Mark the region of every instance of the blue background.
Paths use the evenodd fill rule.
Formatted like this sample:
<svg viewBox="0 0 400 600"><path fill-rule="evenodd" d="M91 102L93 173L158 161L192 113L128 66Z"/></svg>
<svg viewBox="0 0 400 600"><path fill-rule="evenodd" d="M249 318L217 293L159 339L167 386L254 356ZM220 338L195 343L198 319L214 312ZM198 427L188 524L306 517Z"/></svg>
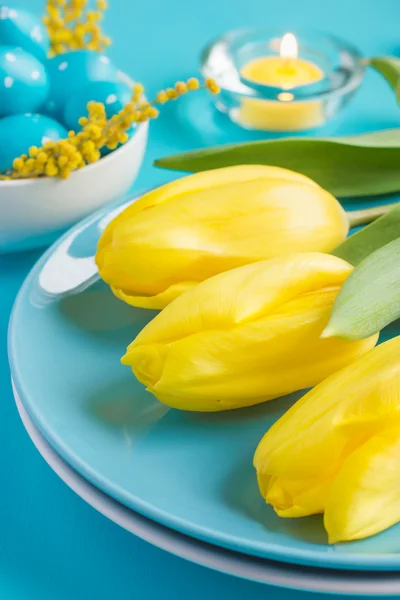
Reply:
<svg viewBox="0 0 400 600"><path fill-rule="evenodd" d="M0 599L31 600L107 599L130 600L223 598L256 600L267 597L283 599L306 598L305 594L276 589L235 579L186 562L153 547L122 530L89 507L62 483L38 455L19 421L11 391L6 351L6 336L9 314L18 288L41 252L34 252L0 257L0 436L1 448L0 471ZM398 0L384 0L369 2L362 0L211 0L156 0L149 2L134 0L109 0L111 5L106 18L106 31L114 39L110 54L120 68L145 84L150 98L160 88L197 73L199 53L206 42L227 29L246 26L279 25L286 30L302 27L313 27L329 31L353 41L366 56L400 53L400 5ZM204 145L250 139L256 136L229 125L209 111L206 97L166 108L162 118L153 123L145 163L134 190L162 183L175 175L152 167L153 158ZM347 134L400 126L400 112L386 84L374 73L368 73L361 91L330 132ZM44 2L39 0L25 0L18 5L41 12ZM187 119L188 114L197 115L197 126Z"/></svg>

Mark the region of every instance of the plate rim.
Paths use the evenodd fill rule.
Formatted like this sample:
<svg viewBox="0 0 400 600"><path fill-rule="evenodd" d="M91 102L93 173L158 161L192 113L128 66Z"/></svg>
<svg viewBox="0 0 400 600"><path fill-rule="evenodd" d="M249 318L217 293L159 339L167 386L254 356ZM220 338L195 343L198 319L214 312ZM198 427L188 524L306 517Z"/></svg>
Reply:
<svg viewBox="0 0 400 600"><path fill-rule="evenodd" d="M31 283L48 259L60 245L75 233L77 235L91 225L117 208L130 204L138 199L145 192L141 191L130 195L99 209L70 228L44 252L27 275L15 299L9 322L7 343L9 364L14 384L28 414L45 439L73 469L98 488L121 503L148 518L188 536L234 551L271 560L310 567L363 571L373 569L377 571L390 571L400 570L400 552L396 555L368 554L349 554L327 553L322 557L318 550L301 549L283 546L266 541L262 543L242 539L232 535L217 533L210 529L170 514L128 492L85 462L57 433L47 429L42 417L35 409L35 403L31 401L28 391L24 387L15 364L13 333L19 307Z"/></svg>

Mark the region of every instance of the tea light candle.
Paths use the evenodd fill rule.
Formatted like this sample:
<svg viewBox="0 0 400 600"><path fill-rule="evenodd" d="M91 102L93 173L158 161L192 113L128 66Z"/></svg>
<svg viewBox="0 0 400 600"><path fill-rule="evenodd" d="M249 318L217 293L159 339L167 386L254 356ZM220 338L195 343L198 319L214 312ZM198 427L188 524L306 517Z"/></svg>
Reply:
<svg viewBox="0 0 400 600"><path fill-rule="evenodd" d="M256 129L272 131L299 131L313 128L323 124L324 116L321 101L317 100L309 101L294 101L294 94L289 91L295 87L310 84L319 81L324 77L324 73L315 63L299 58L297 40L293 34L287 33L280 39L280 56L265 56L256 58L244 65L241 70L241 76L254 83L282 89L277 100L267 100L243 98L238 115L238 119L244 126Z"/></svg>

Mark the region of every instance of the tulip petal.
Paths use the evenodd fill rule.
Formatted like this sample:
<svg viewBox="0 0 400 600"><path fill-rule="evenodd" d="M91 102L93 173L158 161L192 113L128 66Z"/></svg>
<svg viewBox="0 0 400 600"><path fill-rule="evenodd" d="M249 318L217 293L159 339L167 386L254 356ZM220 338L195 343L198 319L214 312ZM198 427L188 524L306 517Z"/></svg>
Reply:
<svg viewBox="0 0 400 600"><path fill-rule="evenodd" d="M190 410L210 410L210 399L215 410L223 410L251 405L284 395L298 389L310 387L373 346L376 339L369 339L365 345L350 345L334 338L329 345L319 337L323 324L327 322L334 295L330 292L325 295L310 295L306 298L288 303L288 313L280 313L220 331L201 331L176 341L170 345L160 377L149 389L162 401L171 389L176 401L170 398L168 404ZM139 345L138 349L142 352L146 345Z"/></svg>
<svg viewBox="0 0 400 600"><path fill-rule="evenodd" d="M124 210L108 224L99 241L96 262L102 279L119 292L119 297L134 305L145 306L141 297L152 297L164 293L169 287L187 282L194 285L217 274L251 263L296 252L328 252L345 238L348 230L348 220L345 212L335 198L307 178L296 173L272 167L242 165L237 167L201 173L175 181L150 192Z"/></svg>
<svg viewBox="0 0 400 600"><path fill-rule="evenodd" d="M302 398L274 424L261 441L256 451L254 463L257 470L274 476L314 479L329 471L335 476L344 458L376 431L387 426L400 416L400 362L398 358L400 350L400 336L383 343L326 379Z"/></svg>
<svg viewBox="0 0 400 600"><path fill-rule="evenodd" d="M325 524L331 543L362 538L379 532L400 520L400 336L380 345L329 377L308 393L274 424L261 441L255 453L254 460L261 494L274 508L279 515L289 517L325 512Z"/></svg>
<svg viewBox="0 0 400 600"><path fill-rule="evenodd" d="M357 449L346 459L333 483L325 511L324 523L327 531L330 543L360 539L376 534L400 521L400 422L377 433Z"/></svg>
<svg viewBox="0 0 400 600"><path fill-rule="evenodd" d="M328 251L345 237L348 227L347 218L335 199L319 188L301 183L279 180L254 181L224 185L222 194L219 187L193 192L189 196L181 195L153 208L145 210L131 218L122 218L126 211L116 218L122 220L114 226L111 244L99 248L96 260L102 278L112 286L135 295L154 295L163 291L172 284L188 281L200 282L217 274L249 263L297 252Z"/></svg>
<svg viewBox="0 0 400 600"><path fill-rule="evenodd" d="M330 477L312 480L290 478L286 481L278 477L271 477L267 478L263 473L258 473L258 481L261 493L268 504L272 505L275 511L280 517L287 518L301 517L316 514L323 513L326 502L331 486Z"/></svg>
<svg viewBox="0 0 400 600"><path fill-rule="evenodd" d="M134 202L122 213L108 225L99 243L99 249L110 241L109 234L119 222L151 207L155 206L178 196L192 192L196 192L213 187L217 187L260 179L275 179L305 183L319 187L313 180L306 176L291 170L279 167L259 165L239 165L237 166L210 170L180 178L150 191Z"/></svg>
<svg viewBox="0 0 400 600"><path fill-rule="evenodd" d="M305 183L319 187L313 180L306 176L291 170L278 167L258 165L239 165L237 166L211 170L187 176L164 185L149 192L134 202L114 219L107 227L99 240L98 249L102 249L112 241L112 232L120 223L141 212L178 196L192 192L196 192L213 187L217 188L222 186L259 179L275 179Z"/></svg>
<svg viewBox="0 0 400 600"><path fill-rule="evenodd" d="M183 282L178 284L174 284L168 287L165 291L153 296L143 296L133 295L121 289L110 287L115 296L132 306L142 308L160 310L167 306L170 302L187 291L189 290L197 284L193 282Z"/></svg>
<svg viewBox="0 0 400 600"><path fill-rule="evenodd" d="M324 254L309 253L284 257L252 264L227 272L201 283L173 301L144 328L128 348L122 363L131 365L135 375L159 400L179 409L202 411L218 411L248 406L287 394L296 390L312 386L364 353L376 343L377 336L355 343L344 342L335 338L321 339L320 334L328 319L334 299L352 267L340 259Z"/></svg>
<svg viewBox="0 0 400 600"><path fill-rule="evenodd" d="M353 268L344 261L326 254L314 253L304 253L255 263L231 270L209 279L194 287L183 297L179 297L160 314L155 317L137 337L131 345L180 339L206 330L223 329L235 326L246 321L259 319L271 313L285 303L298 297L328 288L339 288Z"/></svg>

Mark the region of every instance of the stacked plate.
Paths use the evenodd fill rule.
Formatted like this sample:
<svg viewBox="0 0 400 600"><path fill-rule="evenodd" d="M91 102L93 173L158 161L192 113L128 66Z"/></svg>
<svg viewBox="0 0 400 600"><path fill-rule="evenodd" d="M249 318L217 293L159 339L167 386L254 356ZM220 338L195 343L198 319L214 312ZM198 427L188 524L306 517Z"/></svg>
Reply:
<svg viewBox="0 0 400 600"><path fill-rule="evenodd" d="M360 542L329 547L320 517L295 520L281 520L266 506L258 492L252 458L256 446L265 431L298 398L299 394L244 410L215 414L196 414L170 410L151 396L118 361L127 345L152 317L152 313L124 305L98 280L93 257L100 231L122 207L103 210L75 227L58 241L38 262L23 285L15 304L9 332L9 356L16 400L23 421L33 441L45 459L64 481L95 508L120 525L156 545L195 562L248 579L301 590L371 595L400 595L400 527L395 527L380 535Z"/></svg>

